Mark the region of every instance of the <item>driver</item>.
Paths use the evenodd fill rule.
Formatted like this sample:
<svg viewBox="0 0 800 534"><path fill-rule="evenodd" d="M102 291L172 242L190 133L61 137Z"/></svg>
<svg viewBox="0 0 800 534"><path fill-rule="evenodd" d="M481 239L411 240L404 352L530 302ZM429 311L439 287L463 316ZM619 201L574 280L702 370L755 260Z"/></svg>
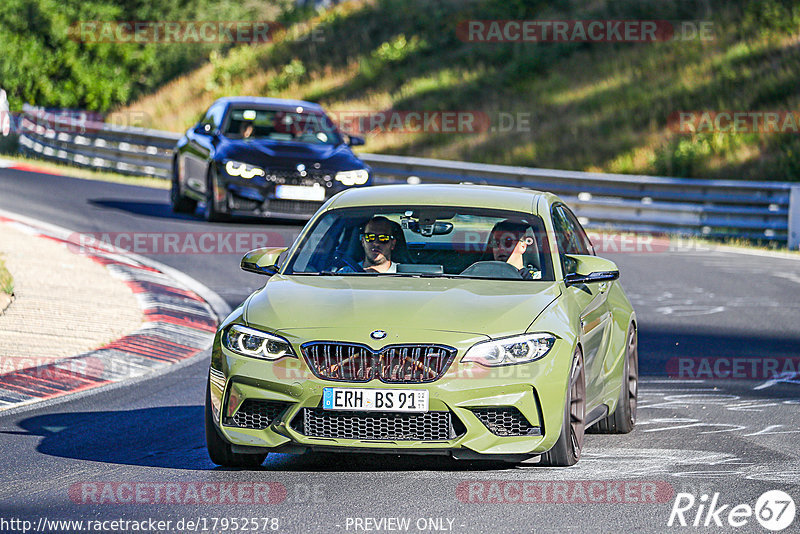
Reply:
<svg viewBox="0 0 800 534"><path fill-rule="evenodd" d="M367 271L372 271L382 273L397 273L397 263L391 261L392 254L397 242L397 236L393 235L394 226L391 220L382 216L376 216L368 221L360 238L361 244L365 253L365 258L361 265Z"/></svg>
<svg viewBox="0 0 800 534"><path fill-rule="evenodd" d="M522 278L528 280L541 278L541 271L530 265L525 264L523 256L530 246L535 248L536 240L530 227L521 223L505 220L495 225L490 236L489 245L495 261L503 261L517 268Z"/></svg>

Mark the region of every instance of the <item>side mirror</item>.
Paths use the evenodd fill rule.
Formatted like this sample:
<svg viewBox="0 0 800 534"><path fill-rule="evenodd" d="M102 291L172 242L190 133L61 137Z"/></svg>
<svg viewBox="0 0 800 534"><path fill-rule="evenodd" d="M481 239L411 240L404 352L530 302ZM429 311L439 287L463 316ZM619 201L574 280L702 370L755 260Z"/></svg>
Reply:
<svg viewBox="0 0 800 534"><path fill-rule="evenodd" d="M245 271L264 275L271 276L277 273L280 267L277 264L279 257L288 249L284 248L259 248L247 252L241 261L241 269Z"/></svg>
<svg viewBox="0 0 800 534"><path fill-rule="evenodd" d="M195 127L194 130L195 133L201 135L213 135L213 129L211 125L207 123L205 124L200 124Z"/></svg>
<svg viewBox="0 0 800 534"><path fill-rule="evenodd" d="M365 139L361 137L358 136L348 135L348 140L347 144L350 146L361 146L365 145Z"/></svg>
<svg viewBox="0 0 800 534"><path fill-rule="evenodd" d="M619 270L615 263L606 259L590 255L566 255L566 263L574 265L574 271L565 275L564 281L567 286L592 283L613 281L619 278Z"/></svg>

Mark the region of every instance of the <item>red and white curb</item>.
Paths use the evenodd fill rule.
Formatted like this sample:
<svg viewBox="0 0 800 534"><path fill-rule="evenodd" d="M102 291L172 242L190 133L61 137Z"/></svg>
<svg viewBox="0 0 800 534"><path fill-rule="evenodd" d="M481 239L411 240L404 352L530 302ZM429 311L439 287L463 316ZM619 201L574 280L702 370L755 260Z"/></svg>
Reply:
<svg viewBox="0 0 800 534"><path fill-rule="evenodd" d="M44 174L52 174L54 175L59 174L53 170L53 169L31 164L10 160L0 159L0 169L7 169Z"/></svg>
<svg viewBox="0 0 800 534"><path fill-rule="evenodd" d="M33 368L19 370L0 375L0 411L98 387L152 373L200 354L211 346L217 323L230 312L230 308L220 297L198 282L171 268L147 258L109 248L87 248L85 243L78 243L79 234L59 227L0 210L0 223L13 225L28 233L63 243L106 267L112 276L123 281L133 291L143 312L145 322L137 331L93 351L62 359Z"/></svg>

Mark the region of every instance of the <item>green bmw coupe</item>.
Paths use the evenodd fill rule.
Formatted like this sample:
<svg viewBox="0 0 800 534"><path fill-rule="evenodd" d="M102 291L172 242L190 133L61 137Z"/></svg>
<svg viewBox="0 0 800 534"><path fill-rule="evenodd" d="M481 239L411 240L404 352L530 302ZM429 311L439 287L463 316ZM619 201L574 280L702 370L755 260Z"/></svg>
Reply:
<svg viewBox="0 0 800 534"><path fill-rule="evenodd" d="M443 454L457 458L520 461L537 457L542 465L571 466L580 459L586 429L609 433L631 432L636 418L638 367L636 315L619 282L616 264L596 256L589 238L569 208L553 194L520 189L470 185L391 185L349 190L332 197L310 220L290 249L257 249L242 259L241 268L270 278L221 324L213 345L205 408L207 447L212 461L223 466L258 467L269 452L301 453L308 450L406 454Z"/></svg>

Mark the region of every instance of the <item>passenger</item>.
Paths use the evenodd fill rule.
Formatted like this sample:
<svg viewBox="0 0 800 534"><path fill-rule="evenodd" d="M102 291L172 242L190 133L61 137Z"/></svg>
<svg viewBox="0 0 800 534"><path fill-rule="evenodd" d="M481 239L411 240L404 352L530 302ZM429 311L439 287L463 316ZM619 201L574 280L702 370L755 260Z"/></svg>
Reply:
<svg viewBox="0 0 800 534"><path fill-rule="evenodd" d="M493 227L490 237L488 247L491 251L495 261L503 261L517 268L522 278L528 280L541 278L541 270L525 262L525 255L529 248L535 255L536 251L536 239L530 227L524 224L506 220L498 223Z"/></svg>

